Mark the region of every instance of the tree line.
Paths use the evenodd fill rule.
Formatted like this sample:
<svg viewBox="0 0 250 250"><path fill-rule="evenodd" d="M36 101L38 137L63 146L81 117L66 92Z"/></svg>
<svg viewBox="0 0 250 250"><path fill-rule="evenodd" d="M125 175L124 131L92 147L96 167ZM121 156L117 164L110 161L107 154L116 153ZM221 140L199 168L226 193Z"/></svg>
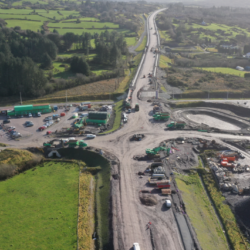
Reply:
<svg viewBox="0 0 250 250"><path fill-rule="evenodd" d="M123 35L114 31L110 32L106 31L100 34L83 33L82 35L76 35L73 33L67 33L61 36L56 32L45 35L28 30L21 33L19 29L15 30L6 28L0 29L0 96L12 96L19 95L20 90L24 96L33 97L44 95L54 89L54 87L50 87L42 69L49 69L52 64L52 60L56 59L58 52L65 52L75 43L78 47L88 57L89 51L94 49L91 46L91 39L96 39L94 40L96 48L95 50L96 56L93 62L96 64L103 64L111 66L115 69L122 56L127 54L127 45ZM84 56L80 57L76 56L70 59L70 68L72 72L81 74L90 77L91 73L89 63ZM70 87L69 84L73 86L83 83L90 82L84 78L84 80L70 81L62 86ZM114 73L101 77L113 77L122 73L114 70ZM98 78L92 77L93 80Z"/></svg>

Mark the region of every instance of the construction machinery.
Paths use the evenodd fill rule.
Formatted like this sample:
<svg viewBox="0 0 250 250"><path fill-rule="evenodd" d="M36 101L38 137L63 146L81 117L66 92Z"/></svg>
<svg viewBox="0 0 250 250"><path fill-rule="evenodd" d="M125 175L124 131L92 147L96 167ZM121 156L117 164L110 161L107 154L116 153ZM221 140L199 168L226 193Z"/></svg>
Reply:
<svg viewBox="0 0 250 250"><path fill-rule="evenodd" d="M167 151L167 155L169 155L171 149L169 148L161 147L157 147L151 150L152 149L146 149L146 153L149 158L154 158L158 156L158 152L161 151Z"/></svg>
<svg viewBox="0 0 250 250"><path fill-rule="evenodd" d="M179 121L176 122L172 121L171 123L166 125L168 127L166 128L173 129L183 129L185 126L186 125L185 122Z"/></svg>
<svg viewBox="0 0 250 250"><path fill-rule="evenodd" d="M153 110L154 113L160 112L160 106L158 105L154 105Z"/></svg>
<svg viewBox="0 0 250 250"><path fill-rule="evenodd" d="M154 115L153 116L154 120L161 121L165 121L169 120L170 116L170 114L166 112L159 112L161 113L158 112Z"/></svg>
<svg viewBox="0 0 250 250"><path fill-rule="evenodd" d="M125 108L127 109L131 109L131 105L129 101L125 101Z"/></svg>
<svg viewBox="0 0 250 250"><path fill-rule="evenodd" d="M143 134L134 134L130 139L130 141L140 141L146 136Z"/></svg>
<svg viewBox="0 0 250 250"><path fill-rule="evenodd" d="M139 104L137 102L135 105L135 111L139 111Z"/></svg>

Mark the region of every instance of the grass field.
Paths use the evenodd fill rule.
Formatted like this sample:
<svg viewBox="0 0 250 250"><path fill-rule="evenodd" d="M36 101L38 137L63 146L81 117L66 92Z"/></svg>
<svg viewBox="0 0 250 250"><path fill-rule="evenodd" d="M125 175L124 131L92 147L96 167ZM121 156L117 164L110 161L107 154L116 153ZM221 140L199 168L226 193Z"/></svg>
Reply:
<svg viewBox="0 0 250 250"><path fill-rule="evenodd" d="M129 46L134 46L136 44L137 40L137 38L135 37L125 37L125 39L128 47Z"/></svg>
<svg viewBox="0 0 250 250"><path fill-rule="evenodd" d="M147 36L144 36L142 41L140 45L135 51L139 52L140 51L144 50L145 47L147 43Z"/></svg>
<svg viewBox="0 0 250 250"><path fill-rule="evenodd" d="M178 187L181 191L186 207L187 213L196 232L199 242L204 250L224 249L228 249L225 237L221 227L214 211L212 207L204 189L200 181L198 174L186 175L180 175L176 175L176 180Z"/></svg>
<svg viewBox="0 0 250 250"><path fill-rule="evenodd" d="M229 205L225 202L225 198L218 189L211 172L209 173L203 171L201 175L209 194L214 203L225 229L232 247L232 249L243 250L249 249L250 245L243 237L239 228L237 224L236 219L232 211L231 210ZM204 161L206 166L207 165L206 161L206 157L203 157L203 163Z"/></svg>
<svg viewBox="0 0 250 250"><path fill-rule="evenodd" d="M243 77L244 77L244 74L248 72L243 71L235 70L237 69L227 68L222 68L218 67L212 68L213 67L209 67L207 68L196 68L199 69L204 70L206 71L220 73L232 75Z"/></svg>
<svg viewBox="0 0 250 250"><path fill-rule="evenodd" d="M116 130L120 127L121 123L121 115L123 104L123 100L120 100L122 101L118 101L115 105L115 109L114 107L115 113L115 119L114 124L112 129L108 131L106 131L103 133L100 134L106 134L112 132Z"/></svg>
<svg viewBox="0 0 250 250"><path fill-rule="evenodd" d="M97 219L96 224L98 239L97 238L99 249L108 249L106 250L112 249L109 240L109 209L110 187L110 166L109 161L104 158L99 154L89 151L81 149L76 149L72 148L70 149L59 149L59 153L70 159L80 160L85 162L89 168L96 168L101 167L101 169L96 175L96 211ZM84 249L89 250L89 247ZM56 248L59 249L61 248Z"/></svg>
<svg viewBox="0 0 250 250"><path fill-rule="evenodd" d="M17 249L21 250L34 249L62 249L60 250L76 249L77 245L77 233L78 189L79 168L77 164L65 163L59 163L49 162L27 171L6 181L0 183L0 188L1 204L0 208L1 220L0 235L1 249Z"/></svg>
<svg viewBox="0 0 250 250"><path fill-rule="evenodd" d="M119 28L119 25L113 23L103 22L83 22L79 23L73 22L69 23L65 23L59 22L61 23L49 23L48 25L49 29L50 27L61 28L72 28L72 29L76 28L93 29L105 29L105 27L107 27L115 29Z"/></svg>
<svg viewBox="0 0 250 250"><path fill-rule="evenodd" d="M37 32L37 31L42 29L42 27L43 23L41 22L35 22L23 20L6 20L7 24L8 29L9 28L17 26L20 26L21 28L21 29L25 30L27 29Z"/></svg>
<svg viewBox="0 0 250 250"><path fill-rule="evenodd" d="M159 65L162 69L163 68L169 67L168 63L171 63L172 62L170 58L164 55L160 55Z"/></svg>
<svg viewBox="0 0 250 250"><path fill-rule="evenodd" d="M14 149L14 148L12 149L6 149L1 151L0 154L0 165L4 164L17 165L17 166L23 163L33 159L34 157L34 155L30 152L26 150Z"/></svg>
<svg viewBox="0 0 250 250"><path fill-rule="evenodd" d="M92 175L86 172L80 174L79 180L80 184L79 183L80 188L79 195L80 195L79 199L80 203L79 209L78 228L78 244L79 244L78 248L79 250L88 249L94 249L94 242L92 238L92 232L94 232L94 193L95 189L94 187L95 185L94 180Z"/></svg>

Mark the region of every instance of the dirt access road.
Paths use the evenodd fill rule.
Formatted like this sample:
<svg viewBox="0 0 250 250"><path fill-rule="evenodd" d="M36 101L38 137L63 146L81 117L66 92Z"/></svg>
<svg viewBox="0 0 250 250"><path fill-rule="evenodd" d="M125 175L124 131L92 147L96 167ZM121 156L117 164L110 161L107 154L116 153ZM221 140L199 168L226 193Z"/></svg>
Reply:
<svg viewBox="0 0 250 250"><path fill-rule="evenodd" d="M137 99L137 91L143 86L149 86L148 79L142 77L153 71L155 55L149 49L157 46L157 41L153 19L161 9L150 16L149 23L149 29L150 43L145 62L140 73L133 96L133 106L138 102L140 106L140 111L129 115L128 123L121 129L112 134L105 136L100 136L94 139L88 141L89 146L100 148L115 155L120 160L120 185L118 190L116 190L116 196L111 199L116 202L115 206L117 217L117 223L113 229L114 241L114 250L127 250L132 249L133 242L138 242L143 250L153 250L150 235L150 231L145 227L149 220L152 224L151 228L155 239L157 242L156 250L179 250L183 249L182 243L176 223L171 209L167 210L164 209L164 201L160 200L155 207L147 207L141 204L139 198L139 190L146 188L146 179L139 179L137 173L140 168L147 167L150 163L133 161L133 156L139 154L145 154L145 148L153 148L159 145L163 140L172 139L179 137L196 137L214 140L225 145L219 138L229 138L240 139L243 137L223 134L215 134L211 133L207 134L199 132L191 131L186 132L182 131L164 131L165 124L153 121L151 114L152 104ZM15 147L24 148L30 146L41 146L46 139L39 135L31 140L23 140L19 142L14 141L10 143ZM143 141L130 143L129 137L136 133L143 133L147 136ZM227 145L230 148L235 149L233 146ZM250 156L243 152L246 157Z"/></svg>

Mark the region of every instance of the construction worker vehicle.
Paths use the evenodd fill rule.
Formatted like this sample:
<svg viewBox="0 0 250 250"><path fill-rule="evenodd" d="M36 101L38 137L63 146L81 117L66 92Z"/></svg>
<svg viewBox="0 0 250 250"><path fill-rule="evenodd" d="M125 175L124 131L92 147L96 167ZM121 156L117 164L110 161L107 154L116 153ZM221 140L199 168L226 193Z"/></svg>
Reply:
<svg viewBox="0 0 250 250"><path fill-rule="evenodd" d="M134 134L130 139L130 141L140 141L146 136L143 134Z"/></svg>
<svg viewBox="0 0 250 250"><path fill-rule="evenodd" d="M179 121L176 122L172 121L171 123L166 125L168 129L184 129L184 128L186 124L183 122L181 121L177 122Z"/></svg>
<svg viewBox="0 0 250 250"><path fill-rule="evenodd" d="M139 111L139 104L137 102L135 105L135 111Z"/></svg>
<svg viewBox="0 0 250 250"><path fill-rule="evenodd" d="M165 112L162 112L158 113L158 112L154 115L153 116L154 120L159 121L165 121L169 120L170 116L169 113Z"/></svg>

